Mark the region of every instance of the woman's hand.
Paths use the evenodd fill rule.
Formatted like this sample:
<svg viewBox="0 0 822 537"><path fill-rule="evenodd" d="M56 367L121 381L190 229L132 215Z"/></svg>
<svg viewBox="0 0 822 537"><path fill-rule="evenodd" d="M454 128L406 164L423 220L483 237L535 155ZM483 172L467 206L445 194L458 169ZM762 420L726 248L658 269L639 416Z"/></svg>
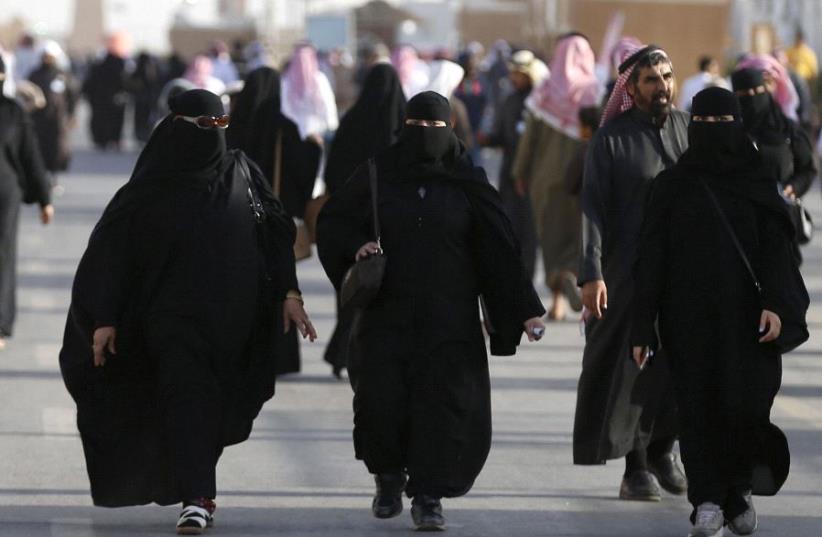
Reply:
<svg viewBox="0 0 822 537"><path fill-rule="evenodd" d="M303 306L302 299L294 297L287 297L283 304L283 315L284 325L283 327L284 333L288 333L293 323L297 328L304 339L308 338L312 342L316 340L317 334Z"/></svg>
<svg viewBox="0 0 822 537"><path fill-rule="evenodd" d="M641 370L647 365L647 362L651 355L650 351L648 346L634 346L632 349L632 357L638 368Z"/></svg>
<svg viewBox="0 0 822 537"><path fill-rule="evenodd" d="M768 310L762 310L759 326L759 333L763 334L758 341L761 343L769 342L778 338L781 333L781 320L777 314Z"/></svg>
<svg viewBox="0 0 822 537"><path fill-rule="evenodd" d="M601 319L607 307L608 297L606 283L602 280L592 280L583 284L582 289L582 299L585 308L598 319Z"/></svg>
<svg viewBox="0 0 822 537"><path fill-rule="evenodd" d="M43 225L47 225L51 223L53 219L54 215L54 208L52 204L48 204L41 207L40 212L40 220Z"/></svg>
<svg viewBox="0 0 822 537"><path fill-rule="evenodd" d="M92 348L94 355L94 366L99 367L104 366L106 361L105 354L106 349L113 355L116 354L115 342L116 338L116 328L112 326L103 326L98 328L94 331Z"/></svg>
<svg viewBox="0 0 822 537"><path fill-rule="evenodd" d="M377 242L372 242L365 243L357 252L355 258L356 262L363 258L379 253L380 248Z"/></svg>
<svg viewBox="0 0 822 537"><path fill-rule="evenodd" d="M529 342L539 341L545 333L545 325L539 316L524 321L524 331L528 338Z"/></svg>

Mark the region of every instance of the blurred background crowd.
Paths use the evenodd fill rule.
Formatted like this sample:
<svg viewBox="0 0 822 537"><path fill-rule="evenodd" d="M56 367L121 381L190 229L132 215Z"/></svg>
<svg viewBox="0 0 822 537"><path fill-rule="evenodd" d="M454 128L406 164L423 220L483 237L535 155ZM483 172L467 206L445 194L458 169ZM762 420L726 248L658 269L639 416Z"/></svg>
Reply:
<svg viewBox="0 0 822 537"><path fill-rule="evenodd" d="M624 49L640 42L659 44L670 54L677 78L676 106L688 110L691 97L707 86L729 87L729 73L746 66L764 70L770 91L785 117L797 123L820 152L819 108L822 103L822 84L818 83L817 51L822 48L822 2L815 0L677 0L658 2L631 0L416 0L412 1L354 0L58 0L33 4L19 0L7 0L0 16L0 52L10 74L3 92L19 100L31 114L45 161L59 195L58 173L68 168L71 158L71 130L77 125L77 103L89 104L88 129L96 149L117 151L145 144L155 124L168 112L168 98L187 89L204 88L222 96L227 113L243 87L246 75L264 65L280 70L282 113L296 124L301 137L327 150L342 117L355 104L370 67L384 63L394 65L406 100L427 89L450 97L458 134L477 164L491 168L525 251L526 266L535 273L538 240L545 260L560 260L545 268L547 284L554 294L550 317L563 319L567 302L575 309L580 306L574 275L580 239L578 194L584 143L598 124L599 109L607 99ZM585 36L590 46L583 50L559 50L557 38L573 31ZM542 150L555 131L572 141L560 155ZM322 194L329 174L319 167L313 194Z"/></svg>

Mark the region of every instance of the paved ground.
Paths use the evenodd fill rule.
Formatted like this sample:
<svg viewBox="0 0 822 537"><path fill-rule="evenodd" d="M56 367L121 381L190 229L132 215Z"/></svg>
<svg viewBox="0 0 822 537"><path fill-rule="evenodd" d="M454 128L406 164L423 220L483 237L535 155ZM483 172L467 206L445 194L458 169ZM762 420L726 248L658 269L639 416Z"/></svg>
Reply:
<svg viewBox="0 0 822 537"><path fill-rule="evenodd" d="M110 510L91 506L80 442L74 427L74 407L61 382L57 359L73 273L91 228L111 194L125 180L136 154L98 154L84 150L77 152L72 172L61 179L67 191L57 202L57 220L51 228L40 227L33 209L25 211L21 230L19 316L16 335L0 358L0 537L149 536L171 534L178 508L147 507ZM542 343L526 347L516 358L492 358L494 445L486 467L470 496L445 502L450 531L454 536L612 536L673 537L687 534L689 507L682 498L668 497L656 505L625 503L615 499L622 468L620 464L591 468L570 465L570 446L576 385L583 342L576 321L553 324ZM404 535L411 529L409 514L389 521L376 521L369 512L372 483L363 466L352 458L350 392L347 383L334 381L320 357L333 323L333 294L315 257L298 267L306 301L321 337L315 344L304 346L304 373L280 381L276 397L264 408L249 442L227 450L219 467L218 527L210 532L216 536L276 535L323 536ZM815 305L811 315L814 333L809 344L785 360L784 387L773 414L790 438L794 457L793 472L780 497L758 499L762 536L814 537L820 535L818 514L822 485L822 336L822 307ZM806 278L817 304L822 292L822 241L806 250ZM813 193L809 202L822 223L818 191Z"/></svg>

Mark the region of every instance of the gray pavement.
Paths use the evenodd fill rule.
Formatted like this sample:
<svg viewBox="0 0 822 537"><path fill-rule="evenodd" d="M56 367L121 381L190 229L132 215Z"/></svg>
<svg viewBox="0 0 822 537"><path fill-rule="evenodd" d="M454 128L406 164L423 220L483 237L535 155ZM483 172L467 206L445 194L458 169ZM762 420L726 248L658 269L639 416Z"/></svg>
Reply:
<svg viewBox="0 0 822 537"><path fill-rule="evenodd" d="M58 536L62 537L171 535L178 507L96 508L91 505L81 445L74 426L74 407L61 382L57 360L73 274L91 228L113 192L125 180L137 154L102 154L79 150L71 172L61 178L66 194L56 201L57 217L53 227L41 227L32 208L25 210L21 227L19 317L15 336L0 357L0 537ZM583 340L576 321L551 324L546 338L537 345L525 345L516 357L491 359L495 437L490 459L469 496L444 502L451 536L598 536L683 537L687 534L689 507L683 498L666 496L660 504L625 503L615 499L623 466L618 461L602 467L571 466L571 430ZM281 379L275 398L264 407L249 442L227 449L218 468L218 520L212 535L362 536L407 534L411 527L409 513L385 522L370 517L371 480L361 463L353 459L351 393L348 383L333 380L321 356L334 322L333 293L315 256L298 267L307 305L321 335L317 343L303 346L304 373ZM760 536L814 537L820 535L818 512L822 496L822 340L818 331L822 324L822 239L806 250L806 279L816 302L811 313L812 340L785 360L784 388L774 410L774 418L787 432L793 451L792 475L779 497L756 499L761 518ZM809 195L810 205L822 223L819 191Z"/></svg>

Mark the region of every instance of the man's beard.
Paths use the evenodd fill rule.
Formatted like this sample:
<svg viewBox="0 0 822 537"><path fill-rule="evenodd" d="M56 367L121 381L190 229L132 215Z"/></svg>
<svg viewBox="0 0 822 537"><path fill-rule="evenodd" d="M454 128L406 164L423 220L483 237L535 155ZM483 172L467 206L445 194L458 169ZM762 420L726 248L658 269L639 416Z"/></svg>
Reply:
<svg viewBox="0 0 822 537"><path fill-rule="evenodd" d="M667 117L670 113L672 105L671 102L671 93L667 92L660 92L654 96L651 102L651 112L653 117L658 118Z"/></svg>
<svg viewBox="0 0 822 537"><path fill-rule="evenodd" d="M670 113L672 106L670 92L664 91L655 93L650 100L638 95L637 104L640 108L648 111L653 118L658 119L666 118Z"/></svg>

